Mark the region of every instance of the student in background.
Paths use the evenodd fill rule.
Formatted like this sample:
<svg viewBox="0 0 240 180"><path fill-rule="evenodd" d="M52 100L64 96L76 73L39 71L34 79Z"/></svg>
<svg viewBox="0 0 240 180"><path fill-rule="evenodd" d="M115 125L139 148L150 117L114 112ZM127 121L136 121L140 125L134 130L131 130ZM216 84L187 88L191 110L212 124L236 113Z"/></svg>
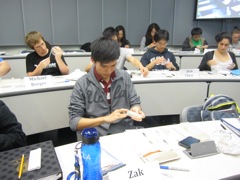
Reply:
<svg viewBox="0 0 240 180"><path fill-rule="evenodd" d="M120 47L127 48L131 47L130 46L130 43L126 38L125 30L123 26L121 25L120 25L115 28L117 35L118 42Z"/></svg>
<svg viewBox="0 0 240 180"><path fill-rule="evenodd" d="M147 68L145 68L137 58L133 57L127 48L120 48L120 55L117 61L116 69L124 69L125 62L127 61L131 63L140 70L144 77L146 77L147 76L149 72ZM109 27L105 29L102 34L103 34L103 37L113 40L113 41L117 41L117 37L115 29L113 27ZM86 72L89 72L93 64L91 61L85 69Z"/></svg>
<svg viewBox="0 0 240 180"><path fill-rule="evenodd" d="M4 102L0 100L0 151L3 151L27 145L26 144L26 136L22 129L22 127L20 123L18 122L16 117L10 110Z"/></svg>
<svg viewBox="0 0 240 180"><path fill-rule="evenodd" d="M157 25L159 24L153 23L149 25L146 33L144 37L143 37L141 41L140 48L141 51L145 51L149 48L151 48L155 46L154 38L154 34L161 28Z"/></svg>
<svg viewBox="0 0 240 180"><path fill-rule="evenodd" d="M229 47L232 39L230 34L226 32L224 32L217 34L215 37L215 39L217 43L217 49L212 51L210 51L205 54L204 55L200 64L198 68L201 70L199 71L214 71L227 70L238 69L238 66L236 60L235 54L231 52L228 52Z"/></svg>
<svg viewBox="0 0 240 180"><path fill-rule="evenodd" d="M231 33L232 37L232 42L230 46L230 49L240 49L240 29L239 28L235 26L232 31Z"/></svg>
<svg viewBox="0 0 240 180"><path fill-rule="evenodd" d="M141 59L141 63L150 70L160 70L164 69L175 70L179 70L179 67L176 61L175 57L171 51L170 53L166 47L169 39L169 34L167 30L162 30L157 31L154 36L155 46L156 47L149 48L147 52L144 53Z"/></svg>
<svg viewBox="0 0 240 180"><path fill-rule="evenodd" d="M3 76L7 74L11 69L10 65L5 61L4 62L2 58L0 58L0 76Z"/></svg>
<svg viewBox="0 0 240 180"><path fill-rule="evenodd" d="M132 120L141 121L145 116L141 109L139 96L137 94L129 75L126 71L121 71L116 68L117 60L120 55L120 49L117 42L105 37L101 37L93 42L91 46L91 58L94 65L90 72L78 79L74 87L70 100L69 110L70 126L73 131L79 131L88 127L96 127L100 135L105 135L123 132L127 129L132 129L136 128L133 124ZM126 113L128 109L138 114L139 116L128 117Z"/></svg>
<svg viewBox="0 0 240 180"><path fill-rule="evenodd" d="M202 29L198 27L196 27L191 30L191 36L187 37L183 43L182 50L185 51L194 51L195 49L196 48L200 50L202 53L204 50L204 49L208 48L208 43L202 36Z"/></svg>
<svg viewBox="0 0 240 180"><path fill-rule="evenodd" d="M55 75L53 76L61 75L65 75L69 74L69 69L64 59L62 49L58 46L51 47L45 40L40 32L34 31L30 32L29 32L25 38L25 42L31 49L35 50L35 51L27 55L26 60L26 66L27 74L28 76L49 75Z"/></svg>

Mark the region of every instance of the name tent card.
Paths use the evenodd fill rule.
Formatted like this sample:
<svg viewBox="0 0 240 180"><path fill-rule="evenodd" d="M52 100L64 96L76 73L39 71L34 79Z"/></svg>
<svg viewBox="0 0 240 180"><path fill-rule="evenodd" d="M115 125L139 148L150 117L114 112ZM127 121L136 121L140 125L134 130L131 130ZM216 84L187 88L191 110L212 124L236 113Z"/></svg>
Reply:
<svg viewBox="0 0 240 180"><path fill-rule="evenodd" d="M150 162L152 163L148 163L139 165L128 165L122 168L117 171L109 172L108 174L109 180L147 180L145 179L157 180L163 176L160 169L159 164L158 162Z"/></svg>
<svg viewBox="0 0 240 180"><path fill-rule="evenodd" d="M179 70L180 76L180 77L193 78L199 78L199 69L181 69Z"/></svg>
<svg viewBox="0 0 240 180"><path fill-rule="evenodd" d="M24 77L24 82L26 87L37 87L48 86L52 84L52 77L51 75L47 75L45 76L36 76L28 77Z"/></svg>

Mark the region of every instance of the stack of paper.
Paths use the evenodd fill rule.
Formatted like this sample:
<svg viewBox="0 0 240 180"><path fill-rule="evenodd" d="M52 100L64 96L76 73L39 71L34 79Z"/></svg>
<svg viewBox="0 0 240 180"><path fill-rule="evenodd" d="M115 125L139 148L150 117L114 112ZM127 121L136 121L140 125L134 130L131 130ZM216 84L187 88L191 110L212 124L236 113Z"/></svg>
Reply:
<svg viewBox="0 0 240 180"><path fill-rule="evenodd" d="M222 121L226 126L239 136L240 136L240 122L239 118L223 118Z"/></svg>

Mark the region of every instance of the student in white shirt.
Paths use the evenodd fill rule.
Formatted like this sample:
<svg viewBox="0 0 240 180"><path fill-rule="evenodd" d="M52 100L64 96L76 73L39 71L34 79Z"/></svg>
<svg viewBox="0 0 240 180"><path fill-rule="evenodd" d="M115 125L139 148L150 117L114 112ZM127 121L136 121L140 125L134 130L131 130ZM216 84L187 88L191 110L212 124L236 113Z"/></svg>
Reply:
<svg viewBox="0 0 240 180"><path fill-rule="evenodd" d="M118 58L116 68L119 69L124 69L124 65L126 61L130 62L131 63L140 70L144 77L146 77L147 76L149 72L147 68L142 65L142 64L137 58L133 57L127 48L120 48L120 57ZM115 29L113 27L109 27L105 29L102 34L103 34L103 37L117 41L117 37ZM93 64L91 61L85 69L86 72L89 72Z"/></svg>
<svg viewBox="0 0 240 180"><path fill-rule="evenodd" d="M198 68L199 68L200 71L214 71L227 70L229 71L233 69L238 69L238 64L237 66L236 58L234 53L228 51L232 39L230 34L226 32L222 32L222 33L216 35L215 39L217 43L217 49L212 51L207 52L203 57L201 62Z"/></svg>

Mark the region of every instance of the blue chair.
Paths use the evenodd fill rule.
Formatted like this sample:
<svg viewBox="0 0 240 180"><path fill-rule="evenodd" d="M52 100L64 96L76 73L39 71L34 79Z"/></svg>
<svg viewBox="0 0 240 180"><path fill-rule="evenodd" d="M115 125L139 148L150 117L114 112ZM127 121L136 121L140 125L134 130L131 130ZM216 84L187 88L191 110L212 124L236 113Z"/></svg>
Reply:
<svg viewBox="0 0 240 180"><path fill-rule="evenodd" d="M203 105L192 105L194 106L189 106L185 107L180 115L180 122L197 122L202 121L201 116L201 111L203 107Z"/></svg>

